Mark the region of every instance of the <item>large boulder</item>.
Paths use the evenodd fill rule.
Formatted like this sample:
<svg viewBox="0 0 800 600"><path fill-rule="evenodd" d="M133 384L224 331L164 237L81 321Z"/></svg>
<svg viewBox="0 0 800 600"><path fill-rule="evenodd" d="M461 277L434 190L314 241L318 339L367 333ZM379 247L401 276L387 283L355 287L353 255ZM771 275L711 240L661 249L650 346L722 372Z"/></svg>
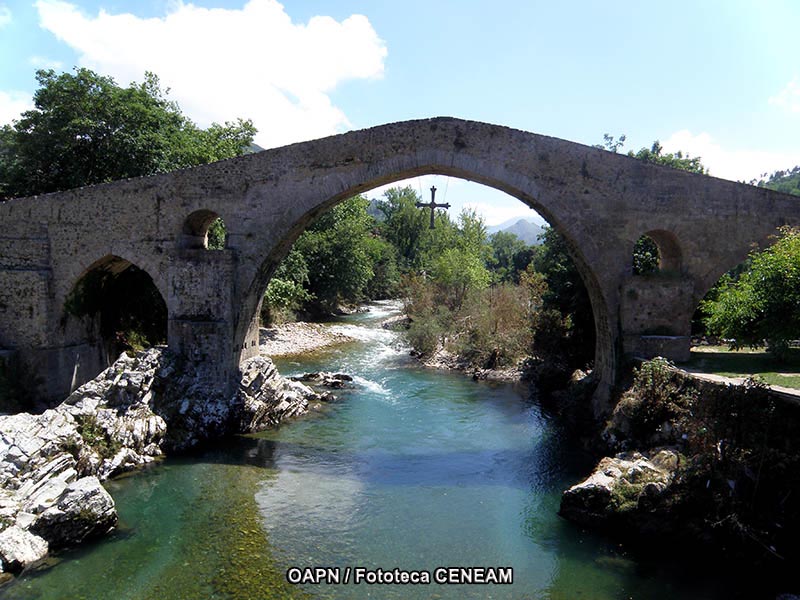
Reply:
<svg viewBox="0 0 800 600"><path fill-rule="evenodd" d="M31 527L35 533L48 540L52 547L60 547L79 543L87 538L105 534L116 526L118 520L114 502L109 493L105 490L97 477L87 476L69 484L58 497L57 501L39 515Z"/></svg>
<svg viewBox="0 0 800 600"><path fill-rule="evenodd" d="M585 480L571 487L563 493L559 514L583 525L615 527L634 524L639 529L658 529L661 516L659 509L665 497L669 495L678 469L682 461L681 455L672 448L663 448L647 453L627 452L603 458Z"/></svg>

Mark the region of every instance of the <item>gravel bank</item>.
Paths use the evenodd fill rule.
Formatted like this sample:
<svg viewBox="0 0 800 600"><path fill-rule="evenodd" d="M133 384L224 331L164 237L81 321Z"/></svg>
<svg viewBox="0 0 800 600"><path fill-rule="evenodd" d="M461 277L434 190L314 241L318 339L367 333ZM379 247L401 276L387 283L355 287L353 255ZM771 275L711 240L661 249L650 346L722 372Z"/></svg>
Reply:
<svg viewBox="0 0 800 600"><path fill-rule="evenodd" d="M331 331L329 327L315 323L298 322L284 324L267 328L260 328L260 353L271 357L301 354L336 344L354 341L354 338L339 332Z"/></svg>

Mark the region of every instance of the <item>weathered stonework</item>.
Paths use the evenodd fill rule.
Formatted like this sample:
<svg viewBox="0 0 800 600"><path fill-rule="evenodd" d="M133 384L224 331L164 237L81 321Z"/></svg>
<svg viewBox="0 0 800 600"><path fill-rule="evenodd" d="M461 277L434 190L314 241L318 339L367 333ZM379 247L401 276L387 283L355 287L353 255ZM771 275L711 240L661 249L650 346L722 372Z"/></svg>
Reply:
<svg viewBox="0 0 800 600"><path fill-rule="evenodd" d="M0 205L0 347L15 351L23 362L47 376L42 393L56 399L98 373L108 361L85 325L65 315L64 302L78 280L90 269L117 257L148 272L165 300L169 314L168 341L170 348L207 369L209 385L233 391L241 361L258 353L257 308L270 277L297 237L320 213L352 195L412 176L434 173L464 178L505 191L543 215L565 237L591 297L597 330L596 369L600 376L596 408L603 411L622 354L644 352L641 335L666 323L678 338L686 335L693 308L722 274L743 260L753 244L764 244L779 225L800 223L800 200L786 194L658 166L587 146L499 126L448 118L395 123L289 146L169 174L93 186L35 198L17 199ZM638 301L625 300L632 284L631 257L635 241L646 232L661 246L663 266L680 284L638 287ZM208 225L219 214L229 231L225 250L217 253L201 249ZM672 350L679 359L689 338Z"/></svg>

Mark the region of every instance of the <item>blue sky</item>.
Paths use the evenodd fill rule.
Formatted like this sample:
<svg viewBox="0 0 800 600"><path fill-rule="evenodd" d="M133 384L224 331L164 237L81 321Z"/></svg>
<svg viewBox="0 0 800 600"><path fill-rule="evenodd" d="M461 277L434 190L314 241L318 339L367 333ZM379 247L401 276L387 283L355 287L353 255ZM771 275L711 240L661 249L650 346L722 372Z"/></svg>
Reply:
<svg viewBox="0 0 800 600"><path fill-rule="evenodd" d="M800 163L800 3L794 0L661 2L416 1L342 1L204 0L191 3L172 0L0 1L0 121L8 122L30 103L36 68L50 66L65 70L79 64L113 76L122 84L141 79L145 68L158 74L186 113L202 125L242 117L252 117L260 131L256 142L268 147L399 120L445 115L491 122L589 144L601 143L604 133L627 134L626 150L648 146L658 138L669 151L679 149L701 156L713 175L741 181ZM491 224L527 211L520 203L480 186L436 176L412 184L426 193L432 183L456 210L465 202L480 209Z"/></svg>

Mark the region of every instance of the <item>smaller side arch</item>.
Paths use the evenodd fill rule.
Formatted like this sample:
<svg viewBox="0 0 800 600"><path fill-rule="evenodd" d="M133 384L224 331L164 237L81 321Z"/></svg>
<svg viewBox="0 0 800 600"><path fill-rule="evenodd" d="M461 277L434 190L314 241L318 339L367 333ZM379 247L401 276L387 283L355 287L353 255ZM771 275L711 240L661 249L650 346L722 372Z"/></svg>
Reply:
<svg viewBox="0 0 800 600"><path fill-rule="evenodd" d="M89 265L75 281L62 305L60 322L66 354L79 352L70 369L70 379L63 387L70 391L94 376L112 363L123 349L166 343L168 310L163 294L150 274L132 262L117 255L109 254Z"/></svg>
<svg viewBox="0 0 800 600"><path fill-rule="evenodd" d="M219 220L221 221L221 217L218 213L208 209L201 209L193 212L186 217L183 224L179 242L179 247L185 249L209 249L209 235L213 224ZM224 236L220 245L225 246Z"/></svg>
<svg viewBox="0 0 800 600"><path fill-rule="evenodd" d="M647 274L648 270L637 272L637 266L636 247L643 243L647 244L648 240L654 245L658 253L657 264L652 272L669 273L678 274L683 272L683 253L677 237L674 233L663 229L654 229L646 232L638 239L632 252L633 260L633 268L634 274Z"/></svg>

